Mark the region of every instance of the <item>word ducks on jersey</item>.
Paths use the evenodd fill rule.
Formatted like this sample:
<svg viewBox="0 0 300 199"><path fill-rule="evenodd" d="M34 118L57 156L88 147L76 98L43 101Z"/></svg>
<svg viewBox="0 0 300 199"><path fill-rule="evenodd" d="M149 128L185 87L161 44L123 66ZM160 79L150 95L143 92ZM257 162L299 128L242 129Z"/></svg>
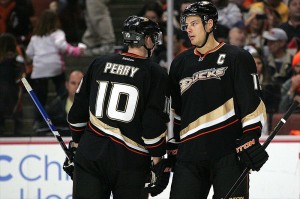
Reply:
<svg viewBox="0 0 300 199"><path fill-rule="evenodd" d="M135 73L140 69L132 66L119 64L107 62L104 69L104 73L108 73L117 75L126 76L134 77Z"/></svg>

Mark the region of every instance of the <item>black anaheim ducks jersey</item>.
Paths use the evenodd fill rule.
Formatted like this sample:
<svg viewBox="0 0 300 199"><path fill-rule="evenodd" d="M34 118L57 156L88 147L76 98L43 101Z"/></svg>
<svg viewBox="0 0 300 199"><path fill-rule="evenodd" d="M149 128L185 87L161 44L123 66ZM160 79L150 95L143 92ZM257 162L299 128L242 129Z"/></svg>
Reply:
<svg viewBox="0 0 300 199"><path fill-rule="evenodd" d="M169 75L171 84L171 94L172 108L175 112L174 124L174 129L180 129L174 137L180 137L180 142L178 155L178 159L186 161L202 160L206 160L218 158L230 153L235 153L236 141L243 133L255 132L260 136L262 126L265 122L266 118L266 113L264 103L259 97L260 87L256 73L256 67L253 58L247 51L231 45L222 43L202 57L196 49L190 49L176 57L172 62ZM178 124L181 128L175 128Z"/></svg>
<svg viewBox="0 0 300 199"><path fill-rule="evenodd" d="M133 165L141 166L146 164L149 168L150 156L163 156L166 151L165 146L166 142L165 138L167 129L166 123L169 121L168 108L169 103L168 82L168 74L157 64L148 59L129 53L124 53L99 57L92 62L77 91L73 105L68 115L68 120L72 133L72 137L75 142L79 142L79 146L78 151L93 159L97 157L104 157L114 159L118 168L129 168Z"/></svg>

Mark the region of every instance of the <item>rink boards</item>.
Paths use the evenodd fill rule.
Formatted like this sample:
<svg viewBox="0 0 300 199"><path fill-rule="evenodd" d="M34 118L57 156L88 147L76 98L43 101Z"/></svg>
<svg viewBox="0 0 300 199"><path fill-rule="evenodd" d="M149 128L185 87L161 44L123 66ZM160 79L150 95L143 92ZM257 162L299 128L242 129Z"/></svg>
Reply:
<svg viewBox="0 0 300 199"><path fill-rule="evenodd" d="M33 137L29 138L0 138L0 198L7 199L72 199L72 181L62 169L62 164L65 158L64 153L55 138L47 137ZM269 160L263 167L260 172L252 172L250 179L250 199L300 199L300 136L277 136L269 146L267 150L270 156ZM168 199L170 188L170 183L166 190L160 195L154 198L161 199ZM71 139L68 137L63 138L66 142ZM267 138L263 137L261 143ZM209 196L209 199L212 195L212 190Z"/></svg>

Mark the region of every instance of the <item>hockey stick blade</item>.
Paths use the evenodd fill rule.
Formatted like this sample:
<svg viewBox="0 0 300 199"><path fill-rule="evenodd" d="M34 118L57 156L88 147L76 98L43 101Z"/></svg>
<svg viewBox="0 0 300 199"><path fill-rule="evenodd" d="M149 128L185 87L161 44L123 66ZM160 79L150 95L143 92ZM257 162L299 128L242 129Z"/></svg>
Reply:
<svg viewBox="0 0 300 199"><path fill-rule="evenodd" d="M292 104L284 115L281 119L277 124L274 129L270 134L267 139L262 146L263 147L266 149L267 147L279 131L281 128L286 122L289 117L297 107L300 104L295 99ZM223 199L228 199L232 196L235 191L239 186L244 179L246 177L250 170L247 166L243 171L239 178L236 181L229 191Z"/></svg>
<svg viewBox="0 0 300 199"><path fill-rule="evenodd" d="M29 94L31 98L41 114L44 120L47 124L53 134L58 141L60 145L64 151L67 157L70 159L67 146L66 145L62 139L60 135L55 126L54 126L47 113L41 104L39 100L34 92L32 88L26 79L27 78L22 78L21 80L25 88Z"/></svg>

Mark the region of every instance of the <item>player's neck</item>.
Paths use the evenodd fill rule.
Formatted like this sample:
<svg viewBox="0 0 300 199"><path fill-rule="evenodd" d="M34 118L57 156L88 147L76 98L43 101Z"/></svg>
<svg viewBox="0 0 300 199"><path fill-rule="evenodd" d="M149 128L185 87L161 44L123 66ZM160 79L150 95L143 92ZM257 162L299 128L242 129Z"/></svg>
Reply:
<svg viewBox="0 0 300 199"><path fill-rule="evenodd" d="M143 57L147 57L147 52L146 51L143 47L137 48L130 48L129 46L128 53L129 53L137 55Z"/></svg>
<svg viewBox="0 0 300 199"><path fill-rule="evenodd" d="M205 54L209 51L217 47L220 43L217 41L212 37L210 37L207 41L207 43L201 48L197 48L197 51L201 54Z"/></svg>

